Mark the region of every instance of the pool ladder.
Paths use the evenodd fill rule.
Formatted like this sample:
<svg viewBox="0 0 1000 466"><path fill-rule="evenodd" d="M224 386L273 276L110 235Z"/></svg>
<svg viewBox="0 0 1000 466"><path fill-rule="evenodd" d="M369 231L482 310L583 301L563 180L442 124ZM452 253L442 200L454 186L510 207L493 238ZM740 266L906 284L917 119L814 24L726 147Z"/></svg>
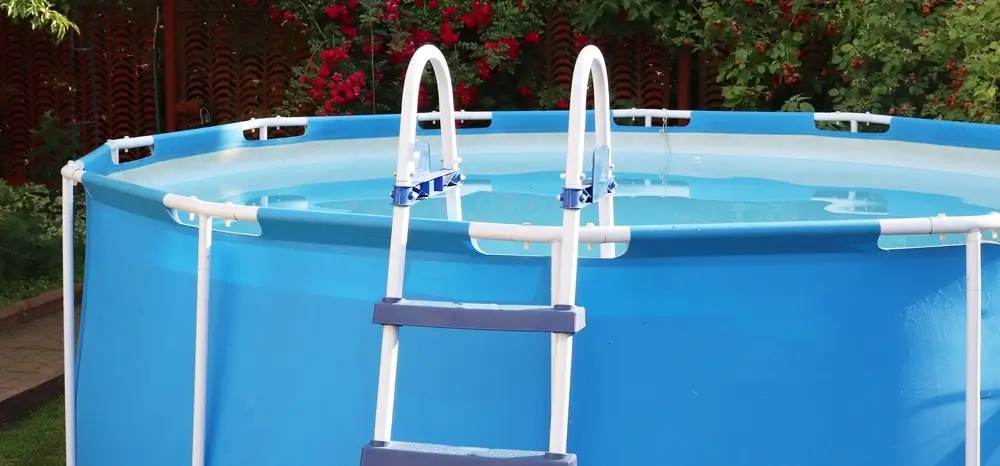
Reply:
<svg viewBox="0 0 1000 466"><path fill-rule="evenodd" d="M401 297L411 205L418 201L442 194L446 195L450 220L461 220L459 188L464 180L457 155L453 103L447 66L438 48L426 45L418 49L411 60L404 84L400 139L395 185L392 192L393 212L386 298L374 305L373 322L383 326L374 439L362 449L361 466L576 466L576 455L566 452L568 428L573 335L585 327L585 309L574 304L579 251L580 210L586 205L608 197L615 187L611 166L610 141L610 115L605 64L599 50L592 46L583 50L577 64L574 81L583 73L582 93L586 92L588 74L595 72L594 82L603 81L602 97L595 100L607 110L598 112L598 133L598 147L594 152L591 176L585 179L583 173L583 126L585 118L585 103L580 103L570 115L570 141L564 187L559 197L564 213L560 239L552 244L552 304L545 306L464 303L408 300ZM394 402L400 326L490 331L543 332L552 333L552 378L549 451L506 450L394 441L390 440ZM441 98L443 169L431 170L429 145L416 139L415 125L417 84L428 61L433 65ZM610 215L611 202L601 204L601 218ZM579 98L574 91L574 101L585 102L585 94Z"/></svg>

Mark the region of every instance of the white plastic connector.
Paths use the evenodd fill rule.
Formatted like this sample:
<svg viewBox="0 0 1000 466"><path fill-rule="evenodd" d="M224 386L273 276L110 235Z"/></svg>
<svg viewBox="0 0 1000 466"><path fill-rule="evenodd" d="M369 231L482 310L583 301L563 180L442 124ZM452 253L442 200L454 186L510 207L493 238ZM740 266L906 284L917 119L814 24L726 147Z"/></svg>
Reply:
<svg viewBox="0 0 1000 466"><path fill-rule="evenodd" d="M225 226L228 228L231 227L231 224L233 220L230 218L226 218L224 222L225 222ZM233 204L234 203L228 201L224 203L227 205L232 206Z"/></svg>

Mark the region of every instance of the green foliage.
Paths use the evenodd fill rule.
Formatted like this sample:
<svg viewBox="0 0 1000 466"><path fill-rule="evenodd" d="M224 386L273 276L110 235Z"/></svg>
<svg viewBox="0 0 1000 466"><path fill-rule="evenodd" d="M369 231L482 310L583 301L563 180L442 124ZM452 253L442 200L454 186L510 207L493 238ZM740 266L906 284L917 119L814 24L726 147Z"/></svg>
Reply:
<svg viewBox="0 0 1000 466"><path fill-rule="evenodd" d="M60 276L62 259L61 224L62 212L61 197L56 197L43 187L32 185L13 187L0 181L0 284ZM76 199L74 232L76 263L82 265L85 228L83 195L78 195Z"/></svg>
<svg viewBox="0 0 1000 466"><path fill-rule="evenodd" d="M647 34L673 50L700 50L717 56L726 106L737 109L790 110L802 109L802 102L821 110L864 111L902 115L993 122L999 122L997 86L1000 81L1000 2L956 0L849 0L683 0L675 3L656 0L577 0L575 7L567 10L577 27L590 34L618 37L635 33Z"/></svg>
<svg viewBox="0 0 1000 466"><path fill-rule="evenodd" d="M56 40L62 40L70 31L79 32L78 27L70 21L64 13L67 9L65 3L51 0L0 0L0 10L9 18L15 21L24 21L34 29L40 29L48 31Z"/></svg>
<svg viewBox="0 0 1000 466"><path fill-rule="evenodd" d="M80 136L76 128L64 123L57 118L52 110L48 110L43 114L39 127L31 131L34 137L35 143L25 154L27 178L29 182L43 185L53 188L59 187L61 183L60 169L68 162L83 152Z"/></svg>

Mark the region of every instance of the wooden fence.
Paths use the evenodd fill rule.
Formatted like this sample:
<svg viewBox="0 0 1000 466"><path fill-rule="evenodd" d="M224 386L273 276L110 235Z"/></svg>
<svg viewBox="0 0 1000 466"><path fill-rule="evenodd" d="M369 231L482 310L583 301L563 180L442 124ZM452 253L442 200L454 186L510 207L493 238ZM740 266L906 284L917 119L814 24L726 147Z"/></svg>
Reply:
<svg viewBox="0 0 1000 466"><path fill-rule="evenodd" d="M147 2L92 2L72 10L80 31L57 45L43 34L12 24L0 15L0 177L14 183L24 182L38 158L61 157L39 149L46 136L37 133L47 113L73 133L72 150L83 154L110 138L143 135L243 119L250 115L266 115L281 104L291 70L306 54L304 37L287 37L270 19L267 1L219 0L151 0ZM612 88L617 97L647 108L717 108L722 101L713 66L696 55L682 54L674 58L643 39L630 39L607 50ZM534 58L543 76L552 84L569 86L576 52L568 19L557 17L548 20L545 41Z"/></svg>

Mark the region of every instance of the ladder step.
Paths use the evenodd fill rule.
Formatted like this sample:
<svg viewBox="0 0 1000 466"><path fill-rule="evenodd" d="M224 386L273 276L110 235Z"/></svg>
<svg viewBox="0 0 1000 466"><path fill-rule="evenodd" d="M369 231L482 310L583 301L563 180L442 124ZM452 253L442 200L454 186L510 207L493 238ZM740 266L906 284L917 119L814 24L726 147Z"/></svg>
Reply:
<svg viewBox="0 0 1000 466"><path fill-rule="evenodd" d="M475 448L393 441L387 443L373 442L363 448L361 466L577 466L576 456L572 454L561 455L544 452Z"/></svg>
<svg viewBox="0 0 1000 466"><path fill-rule="evenodd" d="M388 325L478 330L566 333L575 333L585 327L585 308L577 306L538 306L482 304L411 300L387 298L374 306L373 323Z"/></svg>

